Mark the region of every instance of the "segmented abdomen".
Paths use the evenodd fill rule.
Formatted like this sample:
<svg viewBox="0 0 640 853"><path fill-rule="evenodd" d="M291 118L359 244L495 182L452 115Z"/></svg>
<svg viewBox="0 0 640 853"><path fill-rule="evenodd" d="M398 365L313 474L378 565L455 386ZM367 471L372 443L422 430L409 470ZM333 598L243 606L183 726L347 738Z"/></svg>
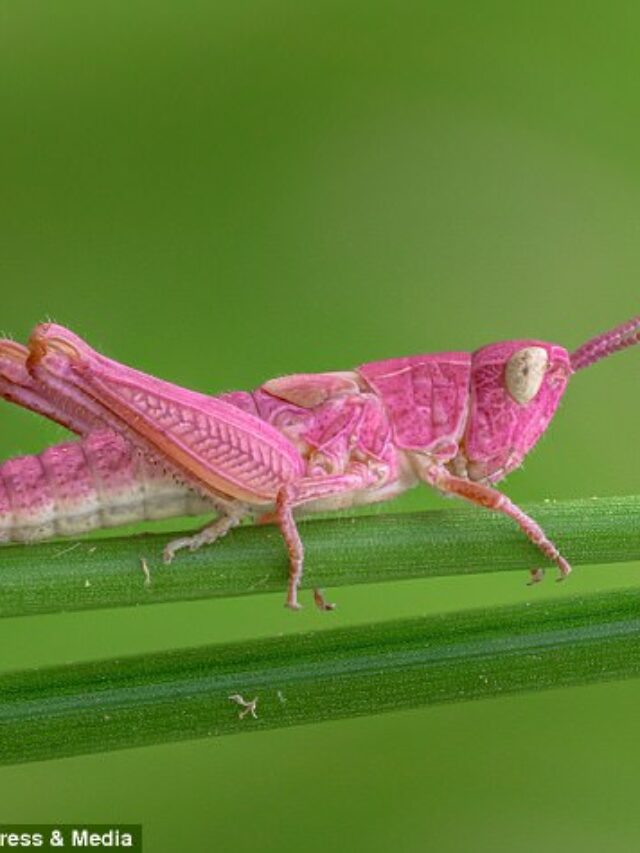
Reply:
<svg viewBox="0 0 640 853"><path fill-rule="evenodd" d="M94 529L118 526L143 520L204 513L213 509L206 500L143 460L123 437L109 430L100 430L82 440L53 446L38 455L13 458L0 465L0 542L29 542L84 533Z"/></svg>

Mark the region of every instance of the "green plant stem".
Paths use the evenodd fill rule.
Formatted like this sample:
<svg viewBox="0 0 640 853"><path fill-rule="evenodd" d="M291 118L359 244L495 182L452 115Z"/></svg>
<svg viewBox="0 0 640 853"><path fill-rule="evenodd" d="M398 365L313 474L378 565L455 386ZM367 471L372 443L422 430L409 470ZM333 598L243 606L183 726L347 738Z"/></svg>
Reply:
<svg viewBox="0 0 640 853"><path fill-rule="evenodd" d="M15 616L51 612L283 591L286 583L286 555L279 531L273 525L235 529L222 541L193 553L180 553L169 567L161 563L162 546L176 535L159 534L5 547L0 551L0 616ZM544 564L544 559L510 519L479 509L455 508L424 512L304 521L299 525L306 550L306 568L302 586L334 586L446 575L526 569ZM533 504L525 507L574 565L640 560L640 497L633 496ZM146 577L140 560L146 558L150 576Z"/></svg>
<svg viewBox="0 0 640 853"><path fill-rule="evenodd" d="M12 763L233 733L241 733L464 700L635 676L640 674L640 594L626 590L580 598L457 613L447 615L145 655L128 658L0 675L0 763ZM242 708L228 697L236 694L256 702L257 719L237 716Z"/></svg>

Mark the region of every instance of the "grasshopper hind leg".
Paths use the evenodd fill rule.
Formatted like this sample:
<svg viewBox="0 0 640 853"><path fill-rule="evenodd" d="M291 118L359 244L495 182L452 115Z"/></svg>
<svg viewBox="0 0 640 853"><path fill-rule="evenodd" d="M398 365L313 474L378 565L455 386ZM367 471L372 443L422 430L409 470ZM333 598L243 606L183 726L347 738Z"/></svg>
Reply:
<svg viewBox="0 0 640 853"><path fill-rule="evenodd" d="M211 544L225 535L231 529L239 524L248 513L243 509L236 512L223 512L212 522L200 529L197 533L174 539L167 544L163 551L163 560L166 564L171 563L176 553L181 550L187 549L193 552L205 545Z"/></svg>

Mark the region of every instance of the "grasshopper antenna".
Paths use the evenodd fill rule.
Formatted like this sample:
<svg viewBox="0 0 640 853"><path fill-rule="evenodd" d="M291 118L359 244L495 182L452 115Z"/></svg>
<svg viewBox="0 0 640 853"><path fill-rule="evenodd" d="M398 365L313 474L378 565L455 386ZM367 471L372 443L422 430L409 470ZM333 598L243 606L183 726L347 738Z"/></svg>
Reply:
<svg viewBox="0 0 640 853"><path fill-rule="evenodd" d="M586 367L624 348L640 343L640 314L627 322L595 337L586 342L570 355L571 368L576 371Z"/></svg>

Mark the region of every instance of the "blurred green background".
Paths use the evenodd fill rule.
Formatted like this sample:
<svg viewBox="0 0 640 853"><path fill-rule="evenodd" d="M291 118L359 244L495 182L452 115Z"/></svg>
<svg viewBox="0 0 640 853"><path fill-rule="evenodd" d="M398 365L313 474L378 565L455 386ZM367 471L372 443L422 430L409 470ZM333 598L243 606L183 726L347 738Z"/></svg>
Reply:
<svg viewBox="0 0 640 853"><path fill-rule="evenodd" d="M49 317L74 329L107 354L185 386L212 392L252 386L285 372L345 369L370 359L441 349L470 349L501 338L538 337L574 347L590 336L638 313L640 194L639 6L623 2L325 2L317 4L271 0L165 3L20 0L0 6L0 330L23 341L33 324ZM0 769L0 816L7 821L143 822L147 851L373 851L632 851L640 846L637 786L639 682L630 681L223 739L187 743ZM365 621L637 584L637 566L579 569L565 586L525 587L525 572L338 590L339 610L327 618L309 606L297 616L283 610L281 596L10 620L0 624L0 669L11 669L284 632L291 633ZM548 435L505 488L516 501L636 492L639 479L637 353L624 353L576 378ZM1 405L0 458L39 449L62 438L62 430L14 407ZM443 505L442 500L422 489L393 504L392 510Z"/></svg>

